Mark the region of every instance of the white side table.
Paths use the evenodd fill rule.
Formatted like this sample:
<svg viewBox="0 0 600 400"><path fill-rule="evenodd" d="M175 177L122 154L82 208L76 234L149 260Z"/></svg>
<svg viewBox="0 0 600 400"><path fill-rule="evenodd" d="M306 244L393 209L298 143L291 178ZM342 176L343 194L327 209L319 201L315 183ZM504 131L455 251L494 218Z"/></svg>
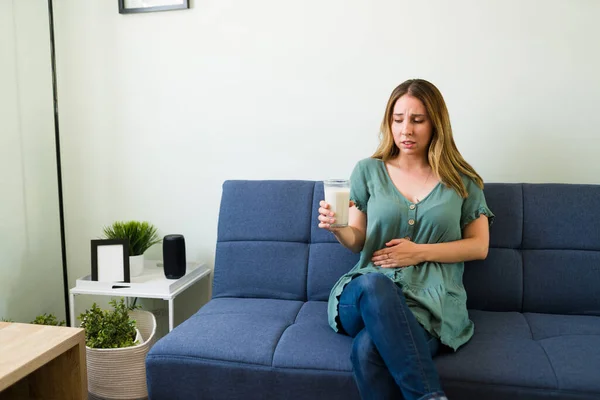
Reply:
<svg viewBox="0 0 600 400"><path fill-rule="evenodd" d="M163 263L155 260L146 260L144 264L144 271L140 276L132 277L130 283L117 283L92 281L89 275L76 280L76 286L70 289L70 325L75 327L74 306L76 295L95 295L134 298L154 298L168 301L169 332L174 328L174 300L176 296L200 280L210 275L210 270L204 263L187 263L186 274L178 279L166 279L163 268L158 265Z"/></svg>

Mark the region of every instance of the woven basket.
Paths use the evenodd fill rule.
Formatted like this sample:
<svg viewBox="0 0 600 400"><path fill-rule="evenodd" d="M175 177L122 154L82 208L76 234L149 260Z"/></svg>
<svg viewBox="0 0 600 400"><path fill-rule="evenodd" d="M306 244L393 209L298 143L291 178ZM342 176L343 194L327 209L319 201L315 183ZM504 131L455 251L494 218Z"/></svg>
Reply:
<svg viewBox="0 0 600 400"><path fill-rule="evenodd" d="M97 349L86 347L88 384L88 390L92 395L108 399L137 399L147 397L145 358L154 341L156 329L156 320L153 314L147 311L134 310L129 313L131 318L134 319L144 341L140 344L131 347L114 349Z"/></svg>

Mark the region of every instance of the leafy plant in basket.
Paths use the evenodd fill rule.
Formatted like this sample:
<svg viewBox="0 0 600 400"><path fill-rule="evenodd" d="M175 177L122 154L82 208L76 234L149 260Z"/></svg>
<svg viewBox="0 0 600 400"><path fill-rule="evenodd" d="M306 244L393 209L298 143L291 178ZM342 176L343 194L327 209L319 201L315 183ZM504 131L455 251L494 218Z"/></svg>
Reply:
<svg viewBox="0 0 600 400"><path fill-rule="evenodd" d="M103 232L106 239L129 239L129 256L135 256L142 255L146 250L155 244L160 243L161 240L157 233L157 228L148 222L130 221L116 221L112 225L103 227Z"/></svg>
<svg viewBox="0 0 600 400"><path fill-rule="evenodd" d="M146 379L145 359L153 343L156 330L156 321L154 315L147 311L139 310L135 307L126 306L123 298L119 301L111 300L112 309L108 311L103 311L95 304L79 317L85 330L86 340L86 361L88 381L88 391L96 398L114 399L123 398L133 399L148 398ZM138 333L139 343L134 339L133 326Z"/></svg>
<svg viewBox="0 0 600 400"><path fill-rule="evenodd" d="M104 349L130 347L136 345L136 326L135 321L130 318L129 311L140 307L138 306L126 306L122 297L118 303L114 298L108 303L112 306L112 310L102 310L94 303L91 309L87 310L78 317L81 322L81 327L85 329L86 345L91 348Z"/></svg>

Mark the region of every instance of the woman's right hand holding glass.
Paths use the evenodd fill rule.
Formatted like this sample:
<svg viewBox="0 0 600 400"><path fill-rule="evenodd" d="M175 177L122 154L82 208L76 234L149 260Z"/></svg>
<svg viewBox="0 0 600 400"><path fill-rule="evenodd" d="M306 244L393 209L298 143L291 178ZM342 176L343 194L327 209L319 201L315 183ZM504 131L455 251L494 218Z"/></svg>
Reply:
<svg viewBox="0 0 600 400"><path fill-rule="evenodd" d="M321 200L319 204L319 208L318 210L319 214L318 218L319 222L318 227L324 229L328 230L332 232L336 232L344 227L332 227L331 224L334 224L336 220L335 217L335 213L331 209L330 205L325 201ZM354 206L354 201L349 201L349 207Z"/></svg>

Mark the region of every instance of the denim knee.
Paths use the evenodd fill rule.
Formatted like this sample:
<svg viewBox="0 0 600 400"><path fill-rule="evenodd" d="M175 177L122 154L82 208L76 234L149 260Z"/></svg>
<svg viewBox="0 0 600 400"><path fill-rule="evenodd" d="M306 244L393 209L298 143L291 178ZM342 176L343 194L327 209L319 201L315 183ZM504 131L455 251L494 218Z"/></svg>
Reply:
<svg viewBox="0 0 600 400"><path fill-rule="evenodd" d="M374 306L378 308L381 305L386 305L388 296L398 296L398 287L391 279L384 275L379 273L369 273L357 278L356 284L359 285L363 297L367 297ZM403 295L398 297L403 299Z"/></svg>
<svg viewBox="0 0 600 400"><path fill-rule="evenodd" d="M369 273L358 277L356 283L360 285L361 288L364 292L371 293L383 294L388 293L395 293L397 287L395 283L389 278L383 274L379 273Z"/></svg>
<svg viewBox="0 0 600 400"><path fill-rule="evenodd" d="M351 352L351 361L354 367L363 370L366 368L372 368L372 365L385 366L385 365L369 334L366 329L363 329L353 340Z"/></svg>

